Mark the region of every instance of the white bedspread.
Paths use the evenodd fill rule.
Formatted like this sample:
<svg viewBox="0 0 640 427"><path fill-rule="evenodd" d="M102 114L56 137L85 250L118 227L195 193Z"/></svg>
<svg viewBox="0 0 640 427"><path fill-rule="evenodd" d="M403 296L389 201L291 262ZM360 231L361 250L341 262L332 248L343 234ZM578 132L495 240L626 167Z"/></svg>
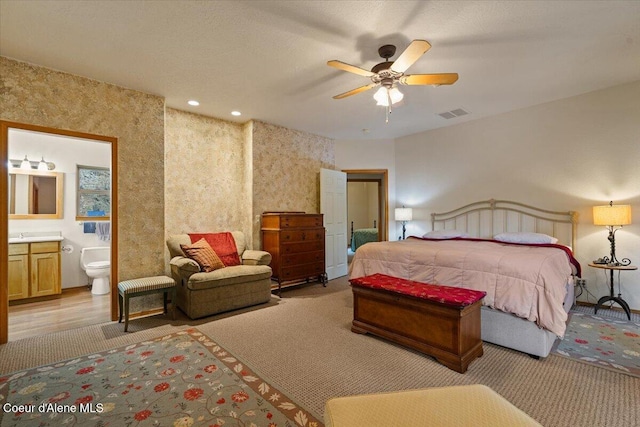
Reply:
<svg viewBox="0 0 640 427"><path fill-rule="evenodd" d="M374 242L364 245L358 249L350 266L349 279L380 273L426 283L469 288L488 292L482 304L531 321L561 337L565 334L567 314L563 308L563 303L566 293L566 285L572 276L572 268L567 254L561 249L549 247L527 246L517 246L487 241L449 240L435 241L415 239L393 242Z"/></svg>

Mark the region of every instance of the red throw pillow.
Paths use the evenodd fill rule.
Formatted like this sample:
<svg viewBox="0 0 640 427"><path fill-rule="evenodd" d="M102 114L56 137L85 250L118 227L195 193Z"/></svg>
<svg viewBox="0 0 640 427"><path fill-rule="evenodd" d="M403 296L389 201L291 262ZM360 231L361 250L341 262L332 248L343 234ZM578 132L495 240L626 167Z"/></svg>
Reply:
<svg viewBox="0 0 640 427"><path fill-rule="evenodd" d="M225 266L241 265L241 262L233 236L230 232L223 232L219 233L190 233L189 235L192 243L204 238L206 240Z"/></svg>

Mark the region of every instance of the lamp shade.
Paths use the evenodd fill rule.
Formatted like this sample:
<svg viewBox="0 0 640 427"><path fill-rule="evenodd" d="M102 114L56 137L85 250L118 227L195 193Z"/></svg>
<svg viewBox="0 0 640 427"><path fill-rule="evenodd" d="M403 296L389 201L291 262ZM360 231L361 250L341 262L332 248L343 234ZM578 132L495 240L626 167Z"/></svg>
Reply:
<svg viewBox="0 0 640 427"><path fill-rule="evenodd" d="M617 205L609 204L611 205L595 206L593 208L594 225L613 226L631 225L631 205Z"/></svg>
<svg viewBox="0 0 640 427"><path fill-rule="evenodd" d="M23 161L21 163L20 167L21 169L30 170L31 168L31 164L26 155Z"/></svg>
<svg viewBox="0 0 640 427"><path fill-rule="evenodd" d="M45 163L43 156L42 159L38 164L38 170L41 171L48 171L48 166L46 162Z"/></svg>
<svg viewBox="0 0 640 427"><path fill-rule="evenodd" d="M398 221L411 221L412 219L412 208L406 208L402 207L404 208L396 208L395 211L395 220Z"/></svg>

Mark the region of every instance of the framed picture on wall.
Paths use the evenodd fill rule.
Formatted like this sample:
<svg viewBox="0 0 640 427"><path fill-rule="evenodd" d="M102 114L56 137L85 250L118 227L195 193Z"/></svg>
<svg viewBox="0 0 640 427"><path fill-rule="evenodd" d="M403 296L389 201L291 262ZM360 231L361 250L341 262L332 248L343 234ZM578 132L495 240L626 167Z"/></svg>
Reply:
<svg viewBox="0 0 640 427"><path fill-rule="evenodd" d="M76 217L77 220L89 220L93 221L106 220L110 220L111 194L111 172L109 168L81 165L77 165L77 187L76 200L77 204Z"/></svg>

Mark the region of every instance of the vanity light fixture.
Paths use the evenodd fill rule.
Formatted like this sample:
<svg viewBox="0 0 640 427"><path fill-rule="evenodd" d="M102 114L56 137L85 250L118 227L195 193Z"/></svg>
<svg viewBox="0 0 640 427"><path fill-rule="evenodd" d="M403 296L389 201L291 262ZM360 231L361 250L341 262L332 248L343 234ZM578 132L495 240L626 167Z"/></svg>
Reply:
<svg viewBox="0 0 640 427"><path fill-rule="evenodd" d="M24 160L21 162L20 167L21 169L30 170L31 168L31 164L27 157L27 155L25 155Z"/></svg>
<svg viewBox="0 0 640 427"><path fill-rule="evenodd" d="M189 100L188 103L189 105L194 106L198 106L201 104L198 101L194 100Z"/></svg>
<svg viewBox="0 0 640 427"><path fill-rule="evenodd" d="M47 164L44 159L44 157L43 156L41 160L38 164L38 170L41 171L48 171L49 169Z"/></svg>
<svg viewBox="0 0 640 427"><path fill-rule="evenodd" d="M9 168L17 168L25 170L31 170L35 169L41 171L55 171L56 166L53 162L47 161L46 162L42 156L42 161L29 161L27 157L25 160L13 159L9 159L8 164ZM24 164L26 160L27 164Z"/></svg>
<svg viewBox="0 0 640 427"><path fill-rule="evenodd" d="M239 111L233 111L232 110L231 115L236 116L241 116L241 112Z"/></svg>

